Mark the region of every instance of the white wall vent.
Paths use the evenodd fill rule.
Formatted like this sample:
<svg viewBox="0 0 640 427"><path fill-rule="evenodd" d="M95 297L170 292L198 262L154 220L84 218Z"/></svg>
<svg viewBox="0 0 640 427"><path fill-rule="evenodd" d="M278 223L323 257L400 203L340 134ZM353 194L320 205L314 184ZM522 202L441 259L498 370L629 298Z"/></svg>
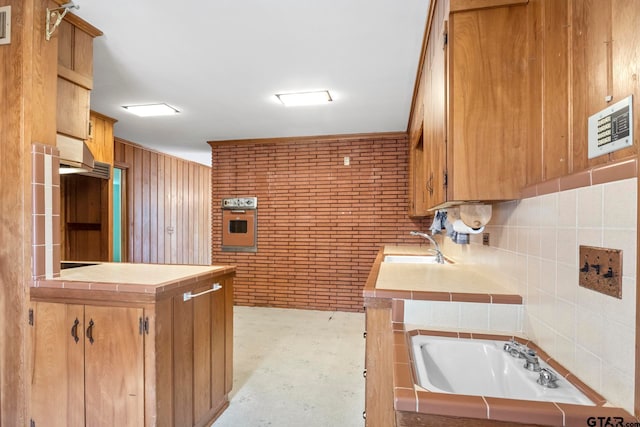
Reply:
<svg viewBox="0 0 640 427"><path fill-rule="evenodd" d="M0 7L0 45L10 44L11 40L11 6Z"/></svg>

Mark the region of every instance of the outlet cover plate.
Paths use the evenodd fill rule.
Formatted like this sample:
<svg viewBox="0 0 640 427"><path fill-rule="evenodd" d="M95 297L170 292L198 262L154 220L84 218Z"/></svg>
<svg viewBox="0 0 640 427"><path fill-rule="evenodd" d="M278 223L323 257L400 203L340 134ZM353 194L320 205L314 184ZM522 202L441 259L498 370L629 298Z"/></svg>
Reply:
<svg viewBox="0 0 640 427"><path fill-rule="evenodd" d="M579 245L579 285L586 288L620 299L622 298L622 250Z"/></svg>
<svg viewBox="0 0 640 427"><path fill-rule="evenodd" d="M4 6L0 8L0 45L5 45L11 43L11 6Z"/></svg>

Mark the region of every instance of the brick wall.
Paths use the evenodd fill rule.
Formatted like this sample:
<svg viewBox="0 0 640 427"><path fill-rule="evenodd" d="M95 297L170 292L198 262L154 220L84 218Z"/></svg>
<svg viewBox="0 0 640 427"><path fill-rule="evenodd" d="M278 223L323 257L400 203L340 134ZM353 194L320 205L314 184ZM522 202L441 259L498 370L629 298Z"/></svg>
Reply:
<svg viewBox="0 0 640 427"><path fill-rule="evenodd" d="M233 264L238 266L235 288L235 305L247 305L346 311L362 311L362 288L381 244L421 243L407 234L411 230L428 228L427 221L407 218L407 167L408 143L405 137L374 137L369 138L310 141L287 140L271 143L245 143L218 145L212 144L212 258L214 264ZM258 253L221 253L221 198L258 196ZM344 156L350 157L350 166L344 166Z"/></svg>

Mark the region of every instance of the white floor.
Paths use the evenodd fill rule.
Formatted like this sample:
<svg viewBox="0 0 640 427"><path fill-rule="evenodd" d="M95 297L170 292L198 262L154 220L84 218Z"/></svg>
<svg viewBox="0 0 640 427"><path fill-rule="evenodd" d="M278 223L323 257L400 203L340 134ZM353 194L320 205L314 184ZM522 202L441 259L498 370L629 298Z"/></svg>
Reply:
<svg viewBox="0 0 640 427"><path fill-rule="evenodd" d="M360 427L364 425L362 414L364 407L364 379L362 374L364 367L364 313L351 313L251 307L234 307L234 383L230 398L230 405L212 426L217 427L258 427L263 426L290 427Z"/></svg>

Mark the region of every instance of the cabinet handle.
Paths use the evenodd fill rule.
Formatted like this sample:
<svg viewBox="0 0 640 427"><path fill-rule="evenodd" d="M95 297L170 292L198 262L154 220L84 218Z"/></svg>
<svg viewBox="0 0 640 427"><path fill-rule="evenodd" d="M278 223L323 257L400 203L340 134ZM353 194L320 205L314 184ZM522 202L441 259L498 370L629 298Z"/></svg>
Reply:
<svg viewBox="0 0 640 427"><path fill-rule="evenodd" d="M193 298L213 292L214 292L221 289L223 287L218 283L213 283L212 288L202 292L194 294L190 291L183 294L183 300L184 302L188 301Z"/></svg>
<svg viewBox="0 0 640 427"><path fill-rule="evenodd" d="M363 372L363 377L366 378L367 376L367 369L364 369Z"/></svg>
<svg viewBox="0 0 640 427"><path fill-rule="evenodd" d="M78 343L79 340L78 331L77 331L79 323L80 323L78 319L76 318L71 329L71 335L76 343Z"/></svg>
<svg viewBox="0 0 640 427"><path fill-rule="evenodd" d="M94 321L91 319L89 323L89 325L86 331L86 335L89 340L90 344L92 344L94 343L94 339L92 335L93 328L94 324Z"/></svg>
<svg viewBox="0 0 640 427"><path fill-rule="evenodd" d="M366 339L367 335L367 334L366 330L364 333L363 331L363 338Z"/></svg>
<svg viewBox="0 0 640 427"><path fill-rule="evenodd" d="M426 188L430 195L432 195L434 190L433 187L433 174L431 171L430 176L426 183Z"/></svg>
<svg viewBox="0 0 640 427"><path fill-rule="evenodd" d="M367 420L366 419L366 411L363 411L362 415L363 419Z"/></svg>

